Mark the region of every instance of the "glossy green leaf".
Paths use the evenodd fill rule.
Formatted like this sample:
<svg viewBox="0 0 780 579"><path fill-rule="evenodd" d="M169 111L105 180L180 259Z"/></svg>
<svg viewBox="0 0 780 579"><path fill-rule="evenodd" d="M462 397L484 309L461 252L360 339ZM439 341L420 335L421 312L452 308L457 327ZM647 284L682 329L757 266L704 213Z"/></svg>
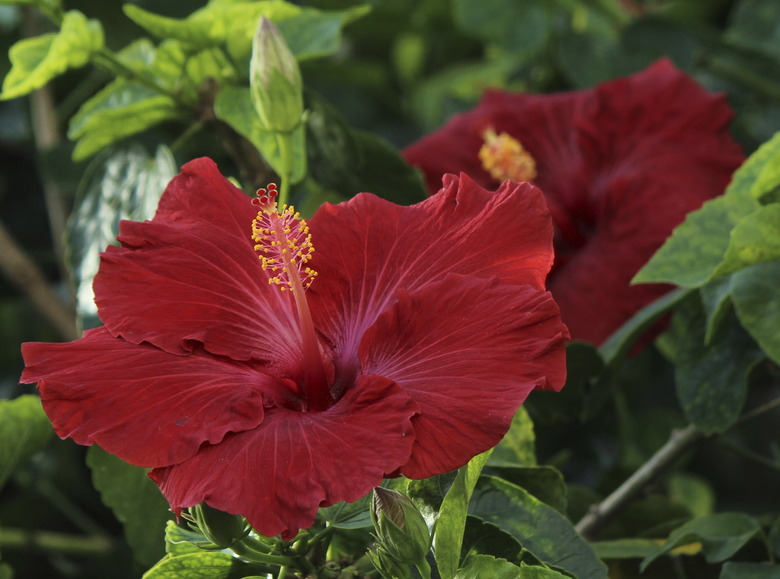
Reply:
<svg viewBox="0 0 780 579"><path fill-rule="evenodd" d="M766 354L776 363L780 363L780 294L780 261L775 261L754 266L740 271L734 274L731 279L731 296L738 317L741 323L747 331L758 343Z"/></svg>
<svg viewBox="0 0 780 579"><path fill-rule="evenodd" d="M741 513L719 513L697 518L683 525L672 532L665 543L654 553L646 557L641 563L640 571L644 571L648 565L661 556L681 546L700 541L705 559L708 563L718 563L724 561L732 556L757 534L761 531L760 525L753 518Z"/></svg>
<svg viewBox="0 0 780 579"><path fill-rule="evenodd" d="M457 26L464 31L491 44L497 44L502 48L513 53L523 55L540 50L552 31L553 13L548 2L541 0L527 0L520 2L513 0L454 0L453 13Z"/></svg>
<svg viewBox="0 0 780 579"><path fill-rule="evenodd" d="M229 125L253 144L278 174L282 173L284 165L280 138L276 133L266 130L263 126L252 104L250 89L246 87L226 86L218 93L214 108L217 117ZM289 156L293 160L291 182L295 183L303 179L306 174L306 153L305 128L302 124L292 132L292 149Z"/></svg>
<svg viewBox="0 0 780 579"><path fill-rule="evenodd" d="M713 278L727 275L749 266L772 261L780 261L780 204L776 203L763 206L740 221L731 232L730 241L722 262L713 274Z"/></svg>
<svg viewBox="0 0 780 579"><path fill-rule="evenodd" d="M69 249L70 265L74 280L77 300L77 310L84 327L91 327L97 324L97 311L92 290L92 282L99 266L99 254L107 245L115 243L120 219L127 219L140 221L153 218L159 199L168 182L177 173L177 166L169 150L163 146L159 147L155 156L151 158L142 147L136 145L126 149L109 152L95 160L83 180L78 199L78 206L68 222L66 242Z"/></svg>
<svg viewBox="0 0 780 579"><path fill-rule="evenodd" d="M606 567L598 559L590 546L576 531L568 520L551 507L543 503L522 488L496 477L484 475L479 479L472 496L469 512L474 515L494 524L514 537L524 547L545 563L573 573L581 579L605 579L607 575Z"/></svg>
<svg viewBox="0 0 780 579"><path fill-rule="evenodd" d="M526 409L521 406L514 416L509 429L503 439L495 448L488 461L488 465L503 465L526 466L531 467L536 466L535 441L535 435L532 421Z"/></svg>
<svg viewBox="0 0 780 579"><path fill-rule="evenodd" d="M498 579L565 579L567 576L547 568L527 565L522 562L519 566L505 560L486 555L474 555L468 559L465 566L457 572L455 579L482 579L488 577Z"/></svg>
<svg viewBox="0 0 780 579"><path fill-rule="evenodd" d="M454 482L445 496L440 508L439 516L433 537L433 549L438 569L442 579L450 579L455 576L458 566L464 530L471 496L481 472L490 455L490 450L473 458L464 466L460 468Z"/></svg>
<svg viewBox="0 0 780 579"><path fill-rule="evenodd" d="M706 434L722 432L739 416L746 396L748 374L755 364L763 358L762 352L738 323L734 314L730 313L714 333L709 343L705 344L705 322L704 313L697 300L678 310L673 320L673 332L676 337L675 376L678 398L687 418Z"/></svg>
<svg viewBox="0 0 780 579"><path fill-rule="evenodd" d="M146 475L147 469L133 466L93 445L87 452L87 462L92 472L93 484L99 492L104 503L110 508L124 527L125 536L132 549L136 559L145 566L152 565L164 555L164 531L166 523L172 516L167 503L154 483Z"/></svg>
<svg viewBox="0 0 780 579"><path fill-rule="evenodd" d="M207 547L212 543L200 532L186 527L177 523L173 520L168 520L165 526L165 551L168 555L175 556L201 552L202 550L199 546Z"/></svg>
<svg viewBox="0 0 780 579"><path fill-rule="evenodd" d="M0 490L16 467L23 461L46 446L53 433L51 424L42 407L39 397L34 395L23 395L11 400L0 400L0 438L3 442L0 446Z"/></svg>
<svg viewBox="0 0 780 579"><path fill-rule="evenodd" d="M253 575L265 575L266 569L263 565L245 563L232 555L226 553L201 551L196 553L165 557L143 575L143 579L243 579Z"/></svg>
<svg viewBox="0 0 780 579"><path fill-rule="evenodd" d="M780 564L749 563L727 562L723 565L719 579L780 579Z"/></svg>
<svg viewBox="0 0 780 579"><path fill-rule="evenodd" d="M780 131L760 148L766 161L757 176L750 189L751 196L763 203L780 202Z"/></svg>
<svg viewBox="0 0 780 579"><path fill-rule="evenodd" d="M102 48L104 43L103 29L98 21L86 18L80 11L73 10L66 12L59 32L22 40L15 44L10 50L9 56L13 66L4 81L0 99L10 99L20 97L40 88L69 69L84 66L93 54Z"/></svg>

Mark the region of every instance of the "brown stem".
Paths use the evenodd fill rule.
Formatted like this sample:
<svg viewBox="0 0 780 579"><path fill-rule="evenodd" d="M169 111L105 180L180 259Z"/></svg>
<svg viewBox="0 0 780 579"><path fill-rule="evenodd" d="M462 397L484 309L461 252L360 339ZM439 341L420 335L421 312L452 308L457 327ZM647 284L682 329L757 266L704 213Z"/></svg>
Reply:
<svg viewBox="0 0 780 579"><path fill-rule="evenodd" d="M68 340L73 340L78 338L76 317L74 312L65 306L60 298L50 287L43 274L34 262L29 258L12 237L4 225L0 221L0 269L20 290L63 337Z"/></svg>
<svg viewBox="0 0 780 579"><path fill-rule="evenodd" d="M628 479L602 502L592 506L589 512L576 526L576 530L582 535L589 538L593 536L604 523L653 479L662 472L686 450L706 436L694 426L690 425L683 430L673 431L669 439L664 446L660 449Z"/></svg>

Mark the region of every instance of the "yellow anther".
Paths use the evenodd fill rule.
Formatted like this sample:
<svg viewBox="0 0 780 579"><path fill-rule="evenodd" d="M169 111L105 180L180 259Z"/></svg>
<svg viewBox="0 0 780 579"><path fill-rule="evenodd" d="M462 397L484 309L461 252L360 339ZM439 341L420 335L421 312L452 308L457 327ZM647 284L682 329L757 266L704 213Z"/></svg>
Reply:
<svg viewBox="0 0 780 579"><path fill-rule="evenodd" d="M495 180L531 181L537 177L536 164L534 159L518 140L503 132L497 135L493 129L489 128L483 134L484 143L480 149L478 155L482 163L483 169L489 173Z"/></svg>

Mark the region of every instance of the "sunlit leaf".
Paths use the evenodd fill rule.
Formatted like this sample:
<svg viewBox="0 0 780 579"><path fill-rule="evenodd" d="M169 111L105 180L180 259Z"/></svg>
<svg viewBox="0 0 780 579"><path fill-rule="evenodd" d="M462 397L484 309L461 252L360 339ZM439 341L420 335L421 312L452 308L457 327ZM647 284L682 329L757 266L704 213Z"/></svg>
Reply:
<svg viewBox="0 0 780 579"><path fill-rule="evenodd" d="M152 218L163 190L178 169L169 149L159 146L155 157L150 157L142 147L136 146L108 153L94 162L84 179L81 189L78 206L68 223L67 242L77 297L77 310L84 326L91 327L97 323L92 284L99 265L99 254L108 244L113 244L118 233L118 224L121 219L143 220Z"/></svg>
<svg viewBox="0 0 780 579"><path fill-rule="evenodd" d="M644 571L647 566L659 557L671 551L677 547L695 542L700 542L705 559L709 563L719 563L731 557L761 530L760 525L753 518L741 513L718 513L697 518L679 527L669 535L667 542L654 553L646 557L641 563L640 571Z"/></svg>
<svg viewBox="0 0 780 579"><path fill-rule="evenodd" d="M479 480L473 493L469 509L470 513L496 525L513 536L523 546L548 565L552 565L573 573L581 579L605 579L607 575L606 567L598 559L590 546L576 531L568 520L554 509L538 500L525 490L509 482L496 477L483 475Z"/></svg>
<svg viewBox="0 0 780 579"><path fill-rule="evenodd" d="M474 555L468 559L465 566L457 572L454 579L479 579L487 577L498 579L563 579L567 576L550 569L522 564L518 566L503 559L499 559L488 555Z"/></svg>
<svg viewBox="0 0 780 579"><path fill-rule="evenodd" d="M134 553L136 559L145 566L151 566L165 554L163 538L166 522L173 517L168 505L156 486L146 475L146 470L131 465L93 445L87 452L87 462L92 472L93 484L100 493L103 501L113 512L124 527L125 536Z"/></svg>
<svg viewBox="0 0 780 579"><path fill-rule="evenodd" d="M142 579L244 579L251 575L264 575L269 570L264 566L244 562L232 555L226 553L201 551L201 552L166 557L145 573Z"/></svg>
<svg viewBox="0 0 780 579"><path fill-rule="evenodd" d="M757 265L744 269L734 274L731 279L730 293L739 320L747 331L758 343L766 354L777 363L780 363L780 295L778 291L780 280L780 261L776 261Z"/></svg>
<svg viewBox="0 0 780 579"><path fill-rule="evenodd" d="M489 472L524 489L538 499L564 515L566 514L567 500L566 486L561 472L555 468L550 466L520 467L494 466L489 462Z"/></svg>
<svg viewBox="0 0 780 579"><path fill-rule="evenodd" d="M10 99L25 95L43 86L69 69L84 66L93 54L103 47L104 39L102 26L98 21L86 18L80 11L72 10L65 14L60 31L19 41L10 50L9 56L13 67L4 80L1 99Z"/></svg>
<svg viewBox="0 0 780 579"><path fill-rule="evenodd" d="M11 400L0 400L0 438L3 442L0 446L0 490L15 468L23 461L44 447L53 435L52 425L43 410L40 399L34 395L23 395Z"/></svg>
<svg viewBox="0 0 780 579"><path fill-rule="evenodd" d="M737 224L731 232L729 244L722 262L714 272L712 277L719 277L727 275L749 266L772 261L780 261L780 204L775 203L761 207L744 218Z"/></svg>

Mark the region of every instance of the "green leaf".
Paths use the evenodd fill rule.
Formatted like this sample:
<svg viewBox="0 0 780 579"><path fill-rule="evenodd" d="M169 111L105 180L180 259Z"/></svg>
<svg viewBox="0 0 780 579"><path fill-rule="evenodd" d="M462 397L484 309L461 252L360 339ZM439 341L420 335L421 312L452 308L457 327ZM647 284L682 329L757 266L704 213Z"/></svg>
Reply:
<svg viewBox="0 0 780 579"><path fill-rule="evenodd" d="M599 349L601 355L604 361L605 366L611 366L625 357L630 351L636 341L658 320L674 308L691 294L691 290L681 288L670 292L642 309L626 322L605 341Z"/></svg>
<svg viewBox="0 0 780 579"><path fill-rule="evenodd" d="M496 477L484 475L478 481L471 499L470 513L496 525L516 538L524 548L532 552L537 558L546 563L571 572L581 579L604 579L608 576L606 568L598 559L590 546L576 531L568 520L551 507L543 503L522 488Z"/></svg>
<svg viewBox="0 0 780 579"><path fill-rule="evenodd" d="M780 565L772 565L760 563L746 563L728 562L723 565L719 579L780 579Z"/></svg>
<svg viewBox="0 0 780 579"><path fill-rule="evenodd" d="M481 472L490 455L490 450L473 458L464 466L459 469L455 481L445 496L440 508L438 519L433 537L433 549L438 569L442 579L450 579L455 576L458 566L469 503L474 488Z"/></svg>
<svg viewBox="0 0 780 579"><path fill-rule="evenodd" d="M365 4L352 7L346 10L340 11L324 12L308 8L304 8L301 13L288 19L280 21L278 26L288 43L291 50L298 60L302 60L327 56L335 53L341 45L341 33L344 26L370 12L370 5ZM233 53L240 51L234 48Z"/></svg>
<svg viewBox="0 0 780 579"><path fill-rule="evenodd" d="M678 398L687 418L703 432L710 434L724 431L740 414L747 391L747 377L754 365L763 358L762 352L741 327L733 313L729 314L714 333L709 343L705 344L705 315L697 300L693 300L677 311L672 323L672 330L676 336L675 377Z"/></svg>
<svg viewBox="0 0 780 579"><path fill-rule="evenodd" d="M201 546L205 548L214 545L198 530L190 529L178 524L172 520L167 520L165 527L165 550L168 555L175 556L202 552Z"/></svg>
<svg viewBox="0 0 780 579"><path fill-rule="evenodd" d="M531 467L536 466L535 437L532 421L526 409L521 406L514 416L509 429L503 439L495 448L488 461L488 465L510 465Z"/></svg>
<svg viewBox="0 0 780 579"><path fill-rule="evenodd" d="M710 282L701 287L700 292L701 297L706 319L705 344L709 344L713 338L714 334L729 312L732 304L731 299L731 294L730 279L721 278Z"/></svg>
<svg viewBox="0 0 780 579"><path fill-rule="evenodd" d="M516 562L521 551L522 547L518 541L508 533L502 530L497 526L470 514L466 519L462 548L462 554L464 559L471 554L486 554Z"/></svg>
<svg viewBox="0 0 780 579"><path fill-rule="evenodd" d="M151 565L164 555L164 531L166 523L172 516L167 503L154 483L146 475L147 470L131 465L93 445L87 452L87 463L92 472L93 484L100 494L103 501L113 512L124 527L125 536L137 560L145 566Z"/></svg>
<svg viewBox="0 0 780 579"><path fill-rule="evenodd" d="M489 464L489 472L526 490L539 500L552 507L565 516L567 508L567 492L563 477L559 470L550 466L522 467L511 467Z"/></svg>
<svg viewBox="0 0 780 579"><path fill-rule="evenodd" d="M769 542L772 552L776 557L780 557L780 516L778 516L773 523L770 528L769 535Z"/></svg>
<svg viewBox="0 0 780 579"><path fill-rule="evenodd" d="M282 174L284 167L284 158L282 154L282 144L278 134L264 128L252 104L250 89L246 87L226 86L218 93L214 107L216 116L250 141L277 173ZM305 127L300 126L292 132L292 149L289 155L293 162L291 182L295 183L303 179L306 174L306 158Z"/></svg>
<svg viewBox="0 0 780 579"><path fill-rule="evenodd" d="M770 55L776 59L780 59L780 18L780 5L774 1L758 0L743 0L736 4L725 37L731 43Z"/></svg>
<svg viewBox="0 0 780 579"><path fill-rule="evenodd" d="M761 207L756 211L742 219L731 232L729 244L722 262L713 273L713 278L725 276L749 266L772 261L780 261L780 204L776 203Z"/></svg>
<svg viewBox="0 0 780 579"><path fill-rule="evenodd" d="M780 284L780 261L758 265L742 270L733 275L731 281L731 297L739 320L748 333L756 340L768 357L777 363L780 363L780 295L778 291Z"/></svg>
<svg viewBox="0 0 780 579"><path fill-rule="evenodd" d="M567 576L550 569L542 567L526 565L522 563L518 566L503 559L499 559L488 555L474 555L468 559L466 566L459 570L454 579L480 579L488 577L499 579L563 579Z"/></svg>
<svg viewBox="0 0 780 579"><path fill-rule="evenodd" d="M598 541L591 544L596 554L600 559L609 560L644 558L654 553L658 550L658 541L650 539L640 539L622 539L607 541Z"/></svg>
<svg viewBox="0 0 780 579"><path fill-rule="evenodd" d="M78 141L72 156L75 161L84 160L112 144L129 136L136 134L165 121L182 118L185 114L171 97L159 95L139 84L118 79L84 104L72 120L68 137Z"/></svg>
<svg viewBox="0 0 780 579"><path fill-rule="evenodd" d="M10 99L20 97L40 88L69 69L84 66L93 54L103 48L104 40L102 27L98 21L86 18L80 11L72 10L65 14L60 31L20 41L11 48L9 56L13 66L3 82L3 89L0 99Z"/></svg>
<svg viewBox="0 0 780 579"><path fill-rule="evenodd" d="M760 148L762 155L766 160L755 179L750 189L751 196L763 203L780 202L780 132L778 132L766 143Z"/></svg>
<svg viewBox="0 0 780 579"><path fill-rule="evenodd" d="M757 534L761 532L761 527L753 518L741 513L719 513L696 518L673 531L669 536L667 542L654 553L646 557L640 565L640 572L644 571L649 564L661 556L681 546L700 541L705 559L708 563L718 563L724 561L732 556Z"/></svg>
<svg viewBox="0 0 780 579"><path fill-rule="evenodd" d="M372 527L372 523L369 511L370 493L369 494L352 503L341 502L326 508L320 509L318 516L323 517L329 526L337 528L347 529L368 528Z"/></svg>
<svg viewBox="0 0 780 579"><path fill-rule="evenodd" d="M125 149L109 152L98 158L90 165L80 188L78 206L67 224L66 241L69 252L70 266L74 279L77 301L77 310L84 327L94 327L97 322L97 311L92 290L92 282L99 266L99 253L110 244L114 244L118 231L119 221L123 219L142 221L153 217L162 192L177 171L176 163L167 147L159 146L155 156L151 158L141 146L136 145Z"/></svg>
<svg viewBox="0 0 780 579"><path fill-rule="evenodd" d="M44 447L53 435L51 423L42 408L40 398L35 395L23 395L11 400L0 400L0 440L4 441L0 446L0 490L15 468L23 461Z"/></svg>
<svg viewBox="0 0 780 579"><path fill-rule="evenodd" d="M0 579L13 579L13 569L9 566L0 562Z"/></svg>
<svg viewBox="0 0 780 579"><path fill-rule="evenodd" d="M513 0L455 0L453 7L453 15L458 28L488 43L495 44L517 56L533 53L541 49L548 38L552 29L553 13L548 3L543 0L527 0L520 2Z"/></svg>
<svg viewBox="0 0 780 579"><path fill-rule="evenodd" d="M264 575L267 570L264 566L255 564L248 564L230 554L219 552L202 552L167 557L161 560L143 575L143 579L243 579L251 575Z"/></svg>
<svg viewBox="0 0 780 579"><path fill-rule="evenodd" d="M307 128L307 150L309 175L326 189L336 191L349 198L360 192L369 192L399 204L412 204L427 198L426 189L420 173L405 162L396 149L385 141L369 133L352 129L332 106L314 93L306 93L306 105L310 112Z"/></svg>

